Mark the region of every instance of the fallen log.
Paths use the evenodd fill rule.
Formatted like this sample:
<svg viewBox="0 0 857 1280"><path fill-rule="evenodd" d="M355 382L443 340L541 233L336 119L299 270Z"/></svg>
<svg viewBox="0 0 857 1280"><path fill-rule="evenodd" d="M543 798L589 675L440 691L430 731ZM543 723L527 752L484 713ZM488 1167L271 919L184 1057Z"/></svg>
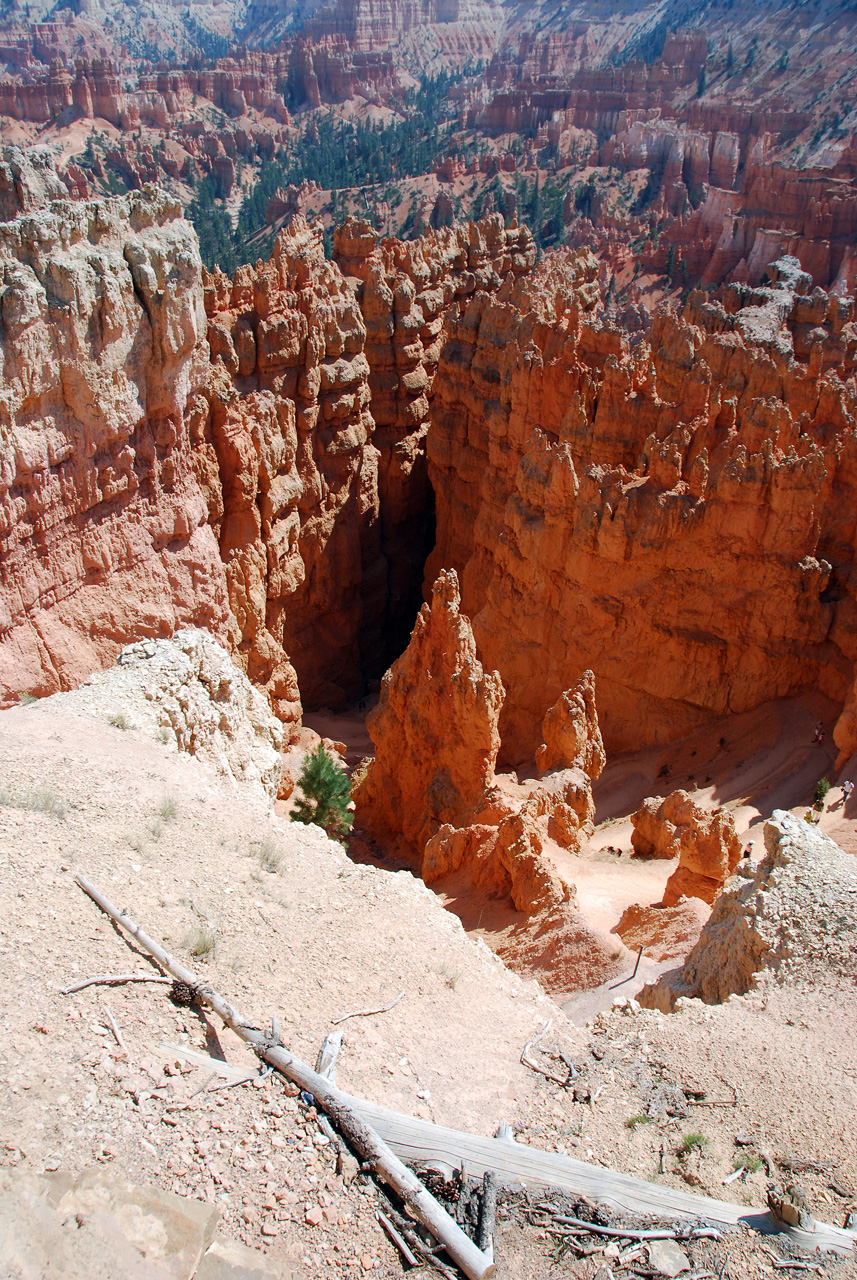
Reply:
<svg viewBox="0 0 857 1280"><path fill-rule="evenodd" d="M505 1138L494 1139L450 1129L392 1111L339 1091L284 1049L269 1050L264 1036L244 1022L230 1004L176 963L81 876L75 880L90 897L139 941L169 971L188 983L256 1052L301 1087L312 1093L337 1123L347 1140L364 1154L340 1122L338 1107L343 1106L345 1118L360 1117L371 1133L403 1161L418 1167L465 1167L469 1176L478 1177L494 1171L504 1183L524 1183L529 1188L544 1191L559 1186L627 1215L698 1219L720 1226L746 1226L765 1234L784 1233L807 1251L830 1249L848 1255L857 1245L857 1229L839 1228L816 1220L812 1231L786 1227L767 1210L755 1209L639 1179L555 1153L541 1151ZM456 1231L460 1230L414 1178L417 1186ZM464 1236L485 1267L485 1256ZM491 1268L479 1274L487 1279L495 1273Z"/></svg>
<svg viewBox="0 0 857 1280"><path fill-rule="evenodd" d="M88 896L178 980L192 987L198 999L211 1007L225 1023L265 1061L314 1097L319 1106L329 1115L348 1142L373 1168L378 1176L392 1188L417 1219L424 1224L470 1280L492 1280L497 1268L461 1229L407 1167L390 1149L356 1110L348 1096L269 1037L247 1022L227 1000L192 972L174 960L129 917L120 911L83 876L76 876L75 881Z"/></svg>
<svg viewBox="0 0 857 1280"><path fill-rule="evenodd" d="M555 1153L542 1151L507 1139L495 1139L451 1129L382 1108L374 1103L350 1097L351 1104L405 1162L419 1168L443 1163L454 1168L465 1167L469 1177L479 1177L489 1170L496 1173L503 1184L523 1183L531 1190L545 1191L556 1186L592 1200L622 1215L647 1217L701 1219L716 1226L730 1227L747 1226L764 1234L786 1233L805 1250L828 1249L847 1254L857 1246L857 1231L816 1221L813 1231L784 1227L770 1212L687 1192L681 1189L643 1180Z"/></svg>

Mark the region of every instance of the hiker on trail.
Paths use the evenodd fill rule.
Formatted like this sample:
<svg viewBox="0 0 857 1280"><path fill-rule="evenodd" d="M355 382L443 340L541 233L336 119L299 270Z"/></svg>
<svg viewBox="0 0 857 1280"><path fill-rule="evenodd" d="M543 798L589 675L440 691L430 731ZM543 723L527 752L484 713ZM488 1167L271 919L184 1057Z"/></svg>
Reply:
<svg viewBox="0 0 857 1280"><path fill-rule="evenodd" d="M745 849L743 853L743 859L750 859L755 845L755 841L750 841Z"/></svg>
<svg viewBox="0 0 857 1280"><path fill-rule="evenodd" d="M820 724L816 729L815 733L814 742L818 744L822 743L825 735L823 727Z"/></svg>
<svg viewBox="0 0 857 1280"><path fill-rule="evenodd" d="M854 783L850 780L845 780L842 785L844 800L845 805L849 801L854 790Z"/></svg>

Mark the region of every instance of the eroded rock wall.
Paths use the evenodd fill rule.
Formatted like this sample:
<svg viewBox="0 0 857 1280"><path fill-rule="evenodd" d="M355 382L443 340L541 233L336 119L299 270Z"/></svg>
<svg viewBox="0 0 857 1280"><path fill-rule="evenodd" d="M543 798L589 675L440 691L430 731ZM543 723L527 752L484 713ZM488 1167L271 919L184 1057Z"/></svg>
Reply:
<svg viewBox="0 0 857 1280"><path fill-rule="evenodd" d="M296 719L298 695L291 658L305 703L338 709L363 693L361 646L377 650L386 592L386 566L380 553L378 522L378 454L373 445L364 321L355 295L336 266L325 259L320 228L312 229L299 216L278 236L270 261L240 268L232 281L219 272L205 280L212 368L206 393L210 416L199 424L200 451L210 460L206 472L212 522L217 535L235 621L231 642L254 682L267 687L283 720Z"/></svg>
<svg viewBox="0 0 857 1280"><path fill-rule="evenodd" d="M422 570L434 540L434 497L426 475L426 443L434 381L446 334L444 321L451 305L469 299L478 291L495 293L509 274L518 277L532 269L536 249L528 227L507 227L496 213L479 221L431 232L412 242L388 239L379 242L370 225L350 218L335 232L334 259L345 275L359 280L358 297L366 326L366 343L375 445L379 453L379 488L381 548L388 567L388 599L384 627L385 643L375 674L379 675L404 648L420 604Z"/></svg>
<svg viewBox="0 0 857 1280"><path fill-rule="evenodd" d="M444 823L456 828L467 824L493 778L499 742L497 723L504 690L496 673L485 672L478 660L469 621L460 614L458 582L455 573L442 572L433 587L431 605L423 605L407 650L384 677L379 703L366 722L376 753L354 794L357 818L377 834L391 838L402 837L420 859L427 842Z"/></svg>
<svg viewBox="0 0 857 1280"><path fill-rule="evenodd" d="M594 259L581 251L549 256L526 279L506 285L494 297L478 296L451 318L436 382L428 444L429 474L437 496L437 546L427 565L427 581L443 566L457 569L481 659L499 672L507 692L500 723L504 760L521 762L538 747L544 713L587 667L597 675L602 730L608 750L629 750L679 736L706 720L814 686L843 704L857 653L853 591L855 462L854 302L818 291L793 259L780 263L766 287L727 286L719 299L693 292L681 315L667 310L655 316L650 343L632 348L619 329L594 317Z"/></svg>
<svg viewBox="0 0 857 1280"><path fill-rule="evenodd" d="M206 328L196 234L165 194L149 192L90 202L48 202L56 192L42 166L31 184L18 153L6 167L4 222L0 226L0 683L6 704L23 692L43 694L70 687L115 657L121 646L137 636L167 636L180 626L193 623L225 639L228 609L224 575L191 458L189 418L207 375Z"/></svg>

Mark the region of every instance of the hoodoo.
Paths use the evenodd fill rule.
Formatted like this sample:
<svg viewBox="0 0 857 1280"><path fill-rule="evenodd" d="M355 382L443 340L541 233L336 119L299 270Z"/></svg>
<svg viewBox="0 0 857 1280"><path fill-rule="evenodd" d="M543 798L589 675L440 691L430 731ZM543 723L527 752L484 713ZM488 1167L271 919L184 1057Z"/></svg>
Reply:
<svg viewBox="0 0 857 1280"><path fill-rule="evenodd" d="M853 990L857 976L857 133L854 0L788 6L473 0L327 0L317 4L12 1L0 6L0 603L0 1256L20 1280L309 1280L439 1270L447 1277L747 1276L800 1268L852 1280L857 1239Z"/></svg>

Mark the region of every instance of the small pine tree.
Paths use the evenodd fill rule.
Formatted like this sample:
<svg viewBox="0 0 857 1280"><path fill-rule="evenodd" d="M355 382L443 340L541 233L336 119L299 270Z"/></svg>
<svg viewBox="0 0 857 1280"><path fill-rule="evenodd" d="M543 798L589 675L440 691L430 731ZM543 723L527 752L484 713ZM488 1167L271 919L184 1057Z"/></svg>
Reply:
<svg viewBox="0 0 857 1280"><path fill-rule="evenodd" d="M305 758L298 780L303 796L295 803L291 816L292 820L308 824L313 823L321 826L331 838L340 838L350 830L353 819L348 807L350 796L350 783L348 777L320 743L315 750Z"/></svg>

